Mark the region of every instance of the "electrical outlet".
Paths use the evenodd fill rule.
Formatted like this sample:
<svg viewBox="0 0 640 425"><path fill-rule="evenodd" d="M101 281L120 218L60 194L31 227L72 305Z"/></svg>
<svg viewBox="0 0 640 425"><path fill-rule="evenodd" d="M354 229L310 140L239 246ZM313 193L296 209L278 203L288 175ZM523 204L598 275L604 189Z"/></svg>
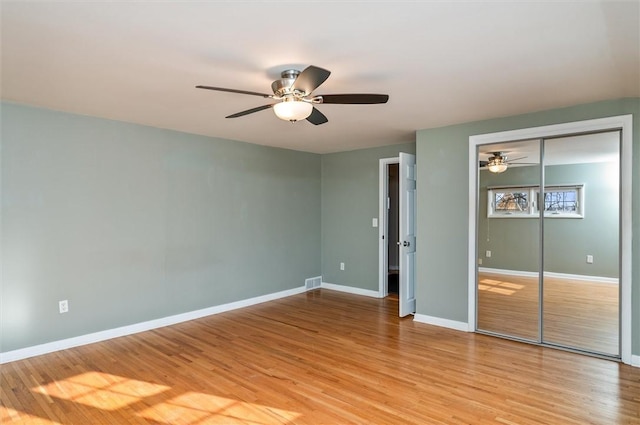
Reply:
<svg viewBox="0 0 640 425"><path fill-rule="evenodd" d="M485 254L486 257L489 258L491 257L492 253L490 250L487 250Z"/></svg>
<svg viewBox="0 0 640 425"><path fill-rule="evenodd" d="M378 228L378 220L377 218L373 218L372 221L372 227L376 228L377 226Z"/></svg>
<svg viewBox="0 0 640 425"><path fill-rule="evenodd" d="M478 264L481 265L483 264L483 262L482 258L479 258L478 260Z"/></svg>
<svg viewBox="0 0 640 425"><path fill-rule="evenodd" d="M69 307L68 300L61 300L63 301L59 301L59 313L66 313L69 311Z"/></svg>
<svg viewBox="0 0 640 425"><path fill-rule="evenodd" d="M593 255L587 255L586 257L586 261L588 264L592 264L593 262Z"/></svg>
<svg viewBox="0 0 640 425"><path fill-rule="evenodd" d="M344 271L345 269L345 264L346 263L342 262L340 264L340 270Z"/></svg>

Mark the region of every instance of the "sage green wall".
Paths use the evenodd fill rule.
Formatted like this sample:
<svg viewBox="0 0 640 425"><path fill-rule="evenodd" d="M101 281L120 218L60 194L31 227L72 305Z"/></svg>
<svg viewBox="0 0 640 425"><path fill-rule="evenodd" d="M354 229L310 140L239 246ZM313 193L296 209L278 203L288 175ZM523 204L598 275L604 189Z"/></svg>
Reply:
<svg viewBox="0 0 640 425"><path fill-rule="evenodd" d="M415 143L404 144L322 155L322 203L322 274L324 282L378 291L378 228L372 227L372 219L379 216L379 159L398 157L400 152L415 154ZM345 262L345 271L340 270L340 262Z"/></svg>
<svg viewBox="0 0 640 425"><path fill-rule="evenodd" d="M0 351L4 352L290 289L304 286L304 279L320 275L320 155L277 149L5 103L1 109L2 127L2 240L1 334ZM58 300L69 299L70 313L58 314Z"/></svg>
<svg viewBox="0 0 640 425"><path fill-rule="evenodd" d="M420 249L416 252L416 281L417 313L456 321L467 322L468 283L467 278L469 183L468 156L469 136L488 133L628 114L633 114L633 248L633 252L640 253L640 183L640 129L640 98L625 98L521 115L417 131L417 182L418 188L417 211L417 234ZM633 335L632 350L635 355L640 354L640 257L636 254L633 261L632 282L632 327Z"/></svg>
<svg viewBox="0 0 640 425"><path fill-rule="evenodd" d="M609 181L604 177L611 168L612 163L590 163L545 166L546 185L584 183L585 187L585 214L583 219L545 218L544 236L545 271L560 273L615 278L619 277L619 208L619 186L611 187ZM482 267L512 270L537 272L539 268L539 218L487 218L487 187L503 185L523 185L540 184L540 167L531 167L511 167L506 173L496 174L485 171L480 171L478 237L478 256L483 260ZM586 255L594 255L593 264L586 263ZM492 250L491 258L485 257L485 250Z"/></svg>

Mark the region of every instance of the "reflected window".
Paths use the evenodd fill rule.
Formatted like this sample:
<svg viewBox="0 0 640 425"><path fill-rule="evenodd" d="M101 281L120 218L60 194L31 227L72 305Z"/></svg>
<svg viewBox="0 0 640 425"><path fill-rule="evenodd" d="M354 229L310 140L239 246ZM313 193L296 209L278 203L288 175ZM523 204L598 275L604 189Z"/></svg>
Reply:
<svg viewBox="0 0 640 425"><path fill-rule="evenodd" d="M533 202L530 200L535 199L537 187L529 186L523 186L521 187L494 187L488 188L488 217L492 218L499 217L532 217L535 213Z"/></svg>
<svg viewBox="0 0 640 425"><path fill-rule="evenodd" d="M539 218L539 198L540 190L538 186L521 186L519 187L488 187L488 196L487 217L492 218ZM579 185L559 185L546 187L544 193L544 216L551 218L584 218L584 185Z"/></svg>
<svg viewBox="0 0 640 425"><path fill-rule="evenodd" d="M545 188L544 201L544 207L545 217L566 217L583 218L583 207L584 203L582 202L583 186L571 186L549 187Z"/></svg>
<svg viewBox="0 0 640 425"><path fill-rule="evenodd" d="M498 191L494 193L494 197L495 211L500 212L528 212L529 208L529 194L526 192L504 192Z"/></svg>

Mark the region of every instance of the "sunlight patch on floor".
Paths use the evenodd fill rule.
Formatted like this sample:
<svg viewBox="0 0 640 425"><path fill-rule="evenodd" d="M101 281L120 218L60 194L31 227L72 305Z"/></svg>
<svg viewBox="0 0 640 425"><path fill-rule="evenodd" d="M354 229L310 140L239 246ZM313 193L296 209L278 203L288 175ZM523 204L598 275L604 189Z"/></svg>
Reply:
<svg viewBox="0 0 640 425"><path fill-rule="evenodd" d="M217 396L195 392L189 392L162 403L157 404L137 414L156 423L190 425L212 423L237 424L261 424L278 422L283 423L294 420L301 415L294 412Z"/></svg>
<svg viewBox="0 0 640 425"><path fill-rule="evenodd" d="M169 390L169 387L98 372L88 372L83 374L74 376L63 380L55 381L49 384L32 388L34 392L50 397L72 401L103 410L116 410L150 396Z"/></svg>
<svg viewBox="0 0 640 425"><path fill-rule="evenodd" d="M173 396L171 387L99 372L88 372L44 385L35 385L31 390L46 397L51 404L56 399L65 400L105 411L114 411L125 408L130 409L137 402L150 407L137 407L140 411L131 413L157 424L186 425L201 425L209 423L244 424L286 423L300 417L299 413L271 407L198 392L186 392L177 396ZM54 425L59 423L32 416L10 409L0 409L0 424L11 423ZM144 400L154 396L156 400ZM164 400L157 402L158 396Z"/></svg>
<svg viewBox="0 0 640 425"><path fill-rule="evenodd" d="M511 295L525 287L525 285L515 283L511 282L485 278L479 281L478 286L478 290L498 293L504 295Z"/></svg>
<svg viewBox="0 0 640 425"><path fill-rule="evenodd" d="M0 406L0 424L9 424L40 425L62 425L61 423L46 419L41 418L17 411L13 409Z"/></svg>

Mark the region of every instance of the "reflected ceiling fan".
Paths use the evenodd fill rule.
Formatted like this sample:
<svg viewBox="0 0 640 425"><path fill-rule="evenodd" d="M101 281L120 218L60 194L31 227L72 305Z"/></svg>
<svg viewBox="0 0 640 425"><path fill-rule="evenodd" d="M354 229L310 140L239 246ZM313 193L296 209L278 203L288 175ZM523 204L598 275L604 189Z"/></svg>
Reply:
<svg viewBox="0 0 640 425"><path fill-rule="evenodd" d="M280 79L274 81L271 86L273 94L268 94L242 90L201 85L195 88L258 96L275 100L279 102L256 107L227 116L226 118L235 118L272 108L278 118L293 122L305 119L315 125L326 123L329 119L314 106L320 104L379 104L388 102L389 95L383 94L339 94L317 95L311 96L312 92L324 82L330 76L330 71L314 66L309 66L301 72L294 69L289 69L282 72Z"/></svg>
<svg viewBox="0 0 640 425"><path fill-rule="evenodd" d="M504 152L497 151L495 152L489 152L490 155L487 161L479 161L480 168L485 168L494 173L501 173L507 170L509 164L519 160L527 158L527 156L525 156L508 160ZM533 163L517 163L520 164L535 164Z"/></svg>

